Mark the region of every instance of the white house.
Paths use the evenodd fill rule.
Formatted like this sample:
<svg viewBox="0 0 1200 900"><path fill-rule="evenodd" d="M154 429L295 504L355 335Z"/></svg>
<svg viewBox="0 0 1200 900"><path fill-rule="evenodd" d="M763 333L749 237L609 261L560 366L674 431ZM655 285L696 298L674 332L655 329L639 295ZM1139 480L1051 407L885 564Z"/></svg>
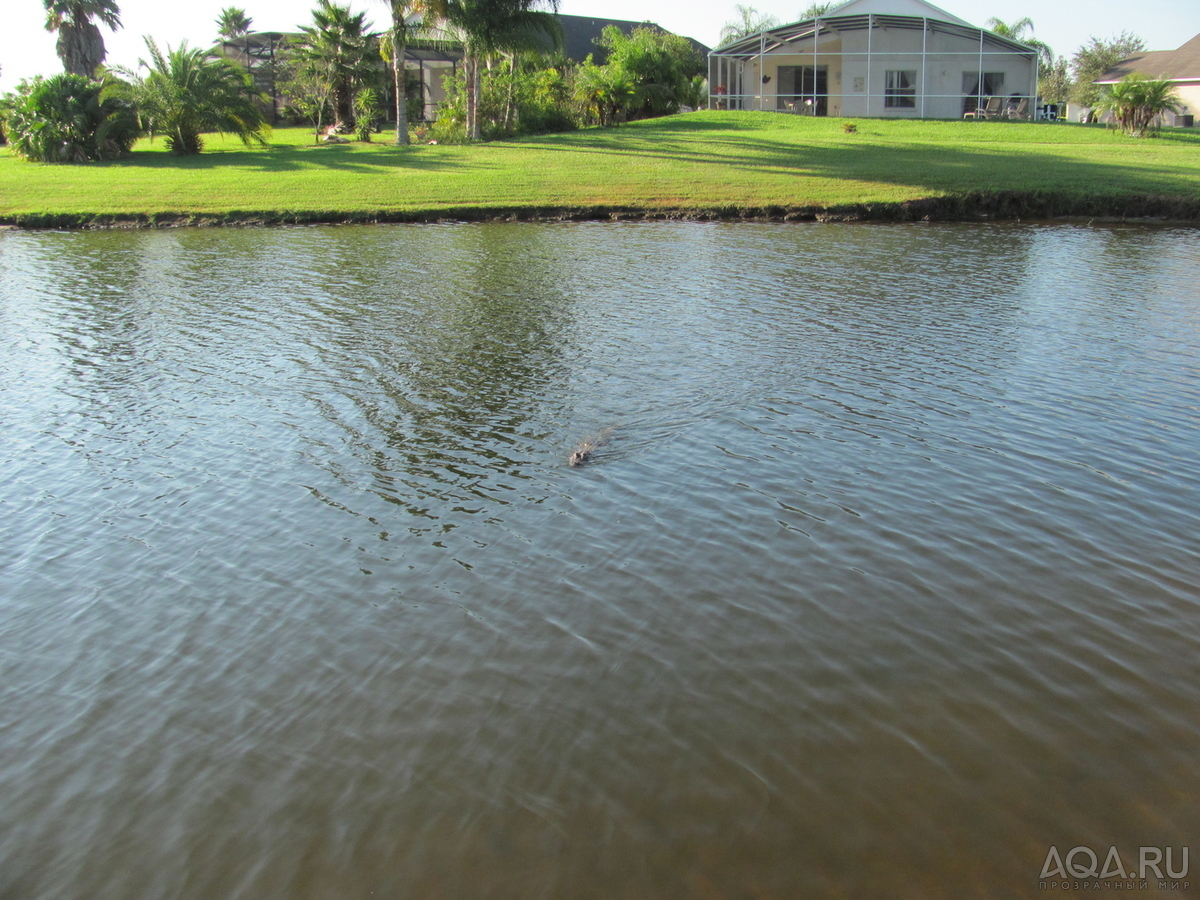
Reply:
<svg viewBox="0 0 1200 900"><path fill-rule="evenodd" d="M727 43L709 53L710 108L773 110L815 115L932 118L1029 118L1036 102L1037 54L1033 49L970 24L922 0L849 0L825 15L774 28Z"/></svg>

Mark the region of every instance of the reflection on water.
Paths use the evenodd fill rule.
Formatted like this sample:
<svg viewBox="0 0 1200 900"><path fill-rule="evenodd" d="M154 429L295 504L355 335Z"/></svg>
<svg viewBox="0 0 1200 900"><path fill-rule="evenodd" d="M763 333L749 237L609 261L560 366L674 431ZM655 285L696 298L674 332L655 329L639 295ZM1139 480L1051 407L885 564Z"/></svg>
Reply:
<svg viewBox="0 0 1200 900"><path fill-rule="evenodd" d="M0 898L1008 897L1034 894L1049 847L1115 847L1135 866L1139 846L1182 847L1198 835L1200 369L1194 232L1167 229L1012 226L816 226L659 223L0 234L0 463ZM567 465L573 447L603 435L586 467Z"/></svg>

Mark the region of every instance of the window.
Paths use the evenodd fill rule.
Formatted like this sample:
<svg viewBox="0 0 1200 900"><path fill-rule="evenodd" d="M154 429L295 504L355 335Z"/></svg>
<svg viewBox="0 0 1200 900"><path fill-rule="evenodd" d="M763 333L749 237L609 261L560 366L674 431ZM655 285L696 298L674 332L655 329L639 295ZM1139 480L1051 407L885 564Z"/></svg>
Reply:
<svg viewBox="0 0 1200 900"><path fill-rule="evenodd" d="M916 70L887 70L885 84L885 108L915 108L916 82Z"/></svg>
<svg viewBox="0 0 1200 900"><path fill-rule="evenodd" d="M1004 91L1005 73L1001 72L983 72L974 71L962 73L962 81L964 100L964 114L984 106L988 97L1001 95Z"/></svg>
<svg viewBox="0 0 1200 900"><path fill-rule="evenodd" d="M989 96L1002 94L1004 90L1005 72L964 72L962 77L963 93L967 95L980 96Z"/></svg>

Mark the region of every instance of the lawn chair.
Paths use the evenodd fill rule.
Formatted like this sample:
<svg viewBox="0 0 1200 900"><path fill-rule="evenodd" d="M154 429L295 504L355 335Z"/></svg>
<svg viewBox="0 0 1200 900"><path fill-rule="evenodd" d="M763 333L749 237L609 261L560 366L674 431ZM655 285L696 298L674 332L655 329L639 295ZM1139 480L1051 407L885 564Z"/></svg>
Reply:
<svg viewBox="0 0 1200 900"><path fill-rule="evenodd" d="M979 116L985 119L991 119L998 118L1002 115L1003 111L1004 98L1000 96L993 96L988 98L985 105L979 112Z"/></svg>
<svg viewBox="0 0 1200 900"><path fill-rule="evenodd" d="M1011 119L1024 120L1029 118L1029 98L1021 98L1014 106L1010 105L1006 112L1007 118Z"/></svg>

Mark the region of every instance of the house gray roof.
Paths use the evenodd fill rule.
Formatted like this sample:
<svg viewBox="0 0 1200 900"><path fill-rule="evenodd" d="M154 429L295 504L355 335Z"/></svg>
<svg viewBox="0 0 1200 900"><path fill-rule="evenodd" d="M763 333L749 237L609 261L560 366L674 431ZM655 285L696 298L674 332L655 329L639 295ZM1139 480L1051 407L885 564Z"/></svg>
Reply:
<svg viewBox="0 0 1200 900"><path fill-rule="evenodd" d="M1110 84L1118 82L1127 75L1137 73L1150 78L1178 81L1200 81L1200 33L1175 50L1146 52L1127 58L1105 72L1093 83Z"/></svg>
<svg viewBox="0 0 1200 900"><path fill-rule="evenodd" d="M605 27L611 25L628 34L640 26L661 27L647 21L642 22L557 14L563 33L565 55L574 62L581 62L592 53L597 64L604 64L608 51L596 44ZM219 42L224 54L243 61L255 61L268 58L297 39L298 33L257 32ZM434 59L450 61L462 59L461 46L443 30L436 29L429 33L411 40L406 47L406 57L411 60ZM709 48L691 38L685 38L702 58L709 52ZM552 46L548 41L545 48L548 52Z"/></svg>
<svg viewBox="0 0 1200 900"><path fill-rule="evenodd" d="M637 27L645 26L662 29L654 23L646 21L637 22L633 21L559 14L558 18L563 30L564 44L564 53L571 60L581 62L590 54L594 54L594 61L599 64L604 64L608 51L597 45L596 41L607 26L612 25L628 35ZM686 38L703 58L709 52L709 48L691 38Z"/></svg>

